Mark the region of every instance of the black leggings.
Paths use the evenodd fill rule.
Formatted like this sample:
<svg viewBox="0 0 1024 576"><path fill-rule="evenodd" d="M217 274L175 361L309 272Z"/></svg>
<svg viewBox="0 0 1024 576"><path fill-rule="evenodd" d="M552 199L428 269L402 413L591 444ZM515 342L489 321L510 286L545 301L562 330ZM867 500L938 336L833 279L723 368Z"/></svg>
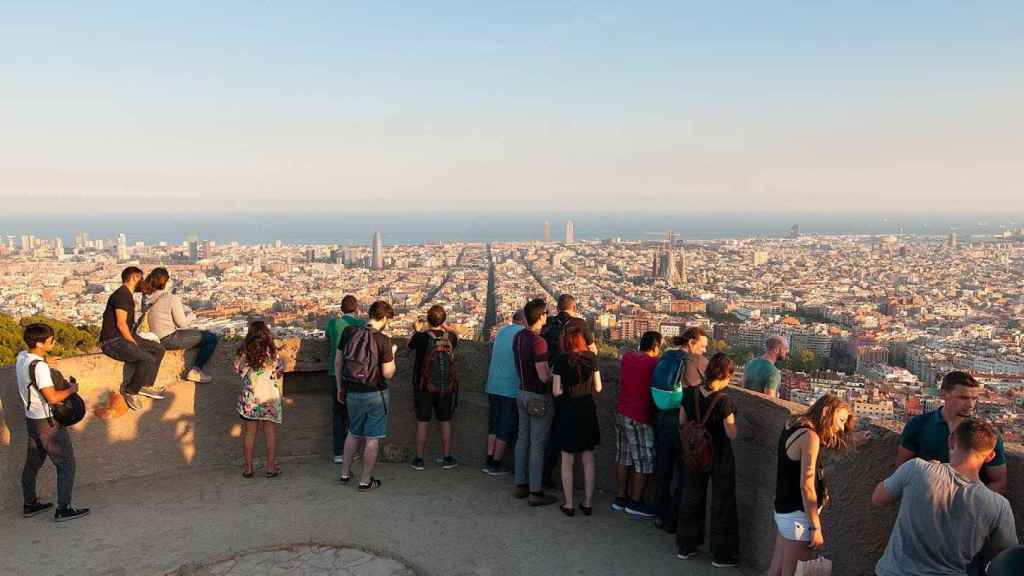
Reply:
<svg viewBox="0 0 1024 576"><path fill-rule="evenodd" d="M680 511L677 532L677 544L680 552L693 552L704 542L705 513L707 500L707 484L711 483L710 535L711 553L713 560L721 562L732 562L738 559L739 549L738 519L735 482L735 466L732 452L720 455L717 449L710 473L686 471L685 492Z"/></svg>

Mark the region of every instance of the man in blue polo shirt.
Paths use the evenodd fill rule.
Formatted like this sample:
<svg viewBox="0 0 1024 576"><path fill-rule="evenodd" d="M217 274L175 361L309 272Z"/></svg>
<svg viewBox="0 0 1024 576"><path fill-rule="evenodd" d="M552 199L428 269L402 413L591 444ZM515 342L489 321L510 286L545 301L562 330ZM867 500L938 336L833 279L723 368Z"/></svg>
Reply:
<svg viewBox="0 0 1024 576"><path fill-rule="evenodd" d="M950 434L964 419L972 416L981 390L981 384L970 374L960 371L954 371L945 375L941 383L940 396L945 402L941 408L912 418L904 427L898 452L898 462L902 463L916 457L927 461L934 460L947 464L950 460L948 440ZM992 490L1001 494L1005 493L1008 481L1006 461L1002 437L996 443L994 458L986 463L982 469L981 480Z"/></svg>

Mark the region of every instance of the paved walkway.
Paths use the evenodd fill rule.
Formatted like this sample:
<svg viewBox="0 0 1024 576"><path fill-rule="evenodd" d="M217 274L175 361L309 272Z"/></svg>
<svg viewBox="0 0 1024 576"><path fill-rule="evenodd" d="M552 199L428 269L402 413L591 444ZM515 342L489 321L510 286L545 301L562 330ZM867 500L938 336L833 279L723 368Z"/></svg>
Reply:
<svg viewBox="0 0 1024 576"><path fill-rule="evenodd" d="M381 464L377 475L384 483L377 492L363 494L337 481L338 467L317 457L283 460L281 477L241 479L239 467L186 468L180 474L127 480L76 489L75 503L94 508L90 518L56 525L49 514L23 520L12 510L7 511L0 546L0 574L22 576L65 574L122 576L157 575L311 574L481 576L569 574L668 575L739 574L731 569L713 569L706 557L685 561L675 558L674 540L648 522L610 511L608 494L597 495L594 516L567 518L555 506L532 508L513 498L510 477L492 478L479 472L479 463L445 471L435 466L418 473L401 464Z"/></svg>

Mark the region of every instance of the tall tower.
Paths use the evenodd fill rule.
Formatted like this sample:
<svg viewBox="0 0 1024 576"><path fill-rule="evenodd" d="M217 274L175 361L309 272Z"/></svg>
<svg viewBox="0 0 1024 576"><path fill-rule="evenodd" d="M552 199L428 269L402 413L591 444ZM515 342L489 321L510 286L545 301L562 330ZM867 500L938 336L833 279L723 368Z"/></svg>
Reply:
<svg viewBox="0 0 1024 576"><path fill-rule="evenodd" d="M549 221L545 221L543 229L543 240L546 244L551 241L551 229Z"/></svg>
<svg viewBox="0 0 1024 576"><path fill-rule="evenodd" d="M381 233L378 231L373 234L372 249L372 269L377 270L383 270L384 266L383 255L383 245Z"/></svg>
<svg viewBox="0 0 1024 576"><path fill-rule="evenodd" d="M117 240L116 249L116 253L118 261L124 261L128 260L128 254L126 237L123 233L118 235Z"/></svg>
<svg viewBox="0 0 1024 576"><path fill-rule="evenodd" d="M572 220L568 220L565 225L565 244L570 245L574 244L574 223Z"/></svg>
<svg viewBox="0 0 1024 576"><path fill-rule="evenodd" d="M677 270L675 256L675 237L673 232L668 232L666 236L665 245L665 265L662 271L665 279L666 279L671 283L675 281L677 276Z"/></svg>
<svg viewBox="0 0 1024 576"><path fill-rule="evenodd" d="M686 260L686 255L684 247L680 247L679 254L679 280L682 286L686 286L688 283L688 278Z"/></svg>
<svg viewBox="0 0 1024 576"><path fill-rule="evenodd" d="M58 236L55 241L55 245L54 252L55 250L55 255L58 259L65 255L64 244L62 238Z"/></svg>

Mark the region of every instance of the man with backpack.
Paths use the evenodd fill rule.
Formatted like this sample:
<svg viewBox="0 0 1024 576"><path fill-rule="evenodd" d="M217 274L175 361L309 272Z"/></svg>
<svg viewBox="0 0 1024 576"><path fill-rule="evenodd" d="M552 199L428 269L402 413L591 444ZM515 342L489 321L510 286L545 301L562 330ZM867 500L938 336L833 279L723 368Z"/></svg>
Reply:
<svg viewBox="0 0 1024 576"><path fill-rule="evenodd" d="M590 329L585 319L579 315L576 298L569 294L561 294L557 300L558 313L548 318L543 327L541 335L547 344L548 350L548 363L550 368L558 356L563 353L562 346L562 335L568 327L572 326L580 331L583 335L590 352L597 354L597 347ZM545 456L543 474L543 482L545 486L553 488L557 485L551 479L556 464L560 459L560 451L556 449L553 443L549 442ZM554 418L556 418L559 410L560 399L555 399Z"/></svg>
<svg viewBox="0 0 1024 576"><path fill-rule="evenodd" d="M617 493L611 508L616 511L624 510L631 515L647 518L655 515L643 501L643 495L648 479L655 469L654 431L651 422L651 379L659 358L662 341L661 333L649 330L642 335L638 351L627 352L620 361L620 384L616 404L616 469Z"/></svg>
<svg viewBox="0 0 1024 576"><path fill-rule="evenodd" d="M441 305L433 305L428 310L425 326L418 323L417 330L409 340L408 347L415 354L412 380L415 414L417 420L416 453L410 467L416 470L425 470L424 457L428 426L433 412L440 424L443 456L437 461L446 471L459 465L451 453L451 422L457 399L458 382L455 364L454 351L458 344L458 335L445 327L446 311Z"/></svg>
<svg viewBox="0 0 1024 576"><path fill-rule="evenodd" d="M651 381L651 393L655 406L654 423L655 445L655 498L654 503L655 525L671 534L676 532L678 515L685 483L685 471L680 461L679 414L680 402L685 388L700 385L708 361L704 355L708 345L708 337L700 327L688 327L681 336L672 338L673 346L662 354L655 368Z"/></svg>
<svg viewBox="0 0 1024 576"><path fill-rule="evenodd" d="M54 420L51 410L51 405L58 405L78 391L78 384L72 380L67 388L58 391L55 387L50 367L44 358L54 347L54 330L46 324L37 323L26 326L22 337L29 350L18 353L15 367L18 387L24 406L28 438L25 464L22 475L23 504L23 517L32 517L52 508L54 504L39 502L36 491L36 481L38 472L48 457L52 460L57 470L58 507L55 512L55 521L62 522L86 516L91 511L87 508L77 509L71 506L71 501L75 470L75 459L71 437L67 428Z"/></svg>
<svg viewBox="0 0 1024 576"><path fill-rule="evenodd" d="M341 357L337 370L337 401L347 408L349 419L348 435L345 442L340 480L345 484L351 480L351 467L360 442L364 441L362 470L358 488L362 492L375 490L382 483L372 475L377 461L380 440L387 435L389 397L388 382L395 374L395 352L397 348L383 332L394 314L391 305L385 301L376 301L370 306L368 324L360 327L348 326L342 334L339 346Z"/></svg>
<svg viewBox="0 0 1024 576"><path fill-rule="evenodd" d="M332 380L336 380L342 356L339 346L342 333L350 326L360 327L365 325L366 321L356 316L358 309L358 300L354 295L348 294L341 301L341 315L331 318L325 326L325 334L334 353L334 360L328 363L328 374ZM332 411L332 436L333 462L340 464L343 460L343 450L347 433L348 415L345 406L338 402L335 394L331 397Z"/></svg>

